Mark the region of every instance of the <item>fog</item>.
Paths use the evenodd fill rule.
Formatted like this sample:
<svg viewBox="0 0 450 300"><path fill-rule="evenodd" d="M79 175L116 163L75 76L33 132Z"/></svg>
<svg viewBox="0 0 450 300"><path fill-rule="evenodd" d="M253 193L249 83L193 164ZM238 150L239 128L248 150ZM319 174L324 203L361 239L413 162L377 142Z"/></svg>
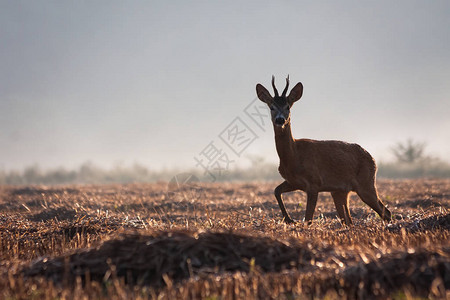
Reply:
<svg viewBox="0 0 450 300"><path fill-rule="evenodd" d="M304 86L303 98L292 108L292 127L295 138L334 139L360 143L379 161L392 159L389 150L392 145L410 138L427 144L426 153L446 159L450 158L450 17L450 1L252 1L248 2L174 1L0 1L0 170L19 170L36 163L43 168L75 168L88 160L103 167L140 163L151 169L195 167L200 154L211 142L228 155L235 167L248 162L248 157L260 156L269 162L277 161L271 125L266 122L260 128L243 110L256 99L255 86L258 82L269 88L271 76L275 74L280 91L284 86L284 79L289 73L292 85L301 80ZM237 117L254 133L254 138L236 153L219 137Z"/></svg>

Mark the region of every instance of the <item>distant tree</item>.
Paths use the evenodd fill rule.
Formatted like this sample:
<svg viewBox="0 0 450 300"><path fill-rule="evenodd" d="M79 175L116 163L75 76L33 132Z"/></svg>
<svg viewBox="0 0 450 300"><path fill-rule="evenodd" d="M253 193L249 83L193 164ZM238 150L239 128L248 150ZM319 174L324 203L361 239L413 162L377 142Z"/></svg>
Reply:
<svg viewBox="0 0 450 300"><path fill-rule="evenodd" d="M414 142L412 139L408 139L405 143L399 142L393 147L391 149L393 153L396 157L399 162L411 164L424 159L424 152L426 144L422 142Z"/></svg>
<svg viewBox="0 0 450 300"><path fill-rule="evenodd" d="M26 168L25 169L23 173L23 178L26 184L30 184L41 183L42 179L42 173L38 165L34 165Z"/></svg>

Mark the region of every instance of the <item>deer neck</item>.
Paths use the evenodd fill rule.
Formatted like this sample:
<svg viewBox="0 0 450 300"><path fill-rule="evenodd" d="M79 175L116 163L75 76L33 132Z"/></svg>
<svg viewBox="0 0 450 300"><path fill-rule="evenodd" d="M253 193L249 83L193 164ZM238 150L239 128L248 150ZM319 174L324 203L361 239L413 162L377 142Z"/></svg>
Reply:
<svg viewBox="0 0 450 300"><path fill-rule="evenodd" d="M274 125L275 137L276 147L278 155L280 159L280 164L287 164L294 161L295 155L295 141L292 135L290 122L283 127L284 128Z"/></svg>

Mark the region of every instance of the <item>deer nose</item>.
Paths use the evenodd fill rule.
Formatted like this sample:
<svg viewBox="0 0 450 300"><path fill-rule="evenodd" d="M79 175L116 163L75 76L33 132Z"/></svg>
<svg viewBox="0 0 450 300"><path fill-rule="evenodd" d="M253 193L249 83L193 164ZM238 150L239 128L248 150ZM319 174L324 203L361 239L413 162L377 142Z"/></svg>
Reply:
<svg viewBox="0 0 450 300"><path fill-rule="evenodd" d="M281 117L277 117L275 120L275 123L278 125L283 125L285 123L285 119Z"/></svg>

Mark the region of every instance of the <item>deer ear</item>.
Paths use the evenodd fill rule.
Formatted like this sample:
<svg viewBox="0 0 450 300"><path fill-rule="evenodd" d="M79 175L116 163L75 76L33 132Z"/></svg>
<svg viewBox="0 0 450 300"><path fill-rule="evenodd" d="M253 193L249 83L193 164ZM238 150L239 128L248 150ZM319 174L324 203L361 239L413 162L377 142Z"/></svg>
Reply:
<svg viewBox="0 0 450 300"><path fill-rule="evenodd" d="M265 87L260 84L257 84L256 87L256 92L259 99L269 105L272 103L273 99L269 92Z"/></svg>
<svg viewBox="0 0 450 300"><path fill-rule="evenodd" d="M291 105L295 102L299 100L302 96L303 92L303 86L301 82L298 82L292 89L288 97L287 98L288 103Z"/></svg>

